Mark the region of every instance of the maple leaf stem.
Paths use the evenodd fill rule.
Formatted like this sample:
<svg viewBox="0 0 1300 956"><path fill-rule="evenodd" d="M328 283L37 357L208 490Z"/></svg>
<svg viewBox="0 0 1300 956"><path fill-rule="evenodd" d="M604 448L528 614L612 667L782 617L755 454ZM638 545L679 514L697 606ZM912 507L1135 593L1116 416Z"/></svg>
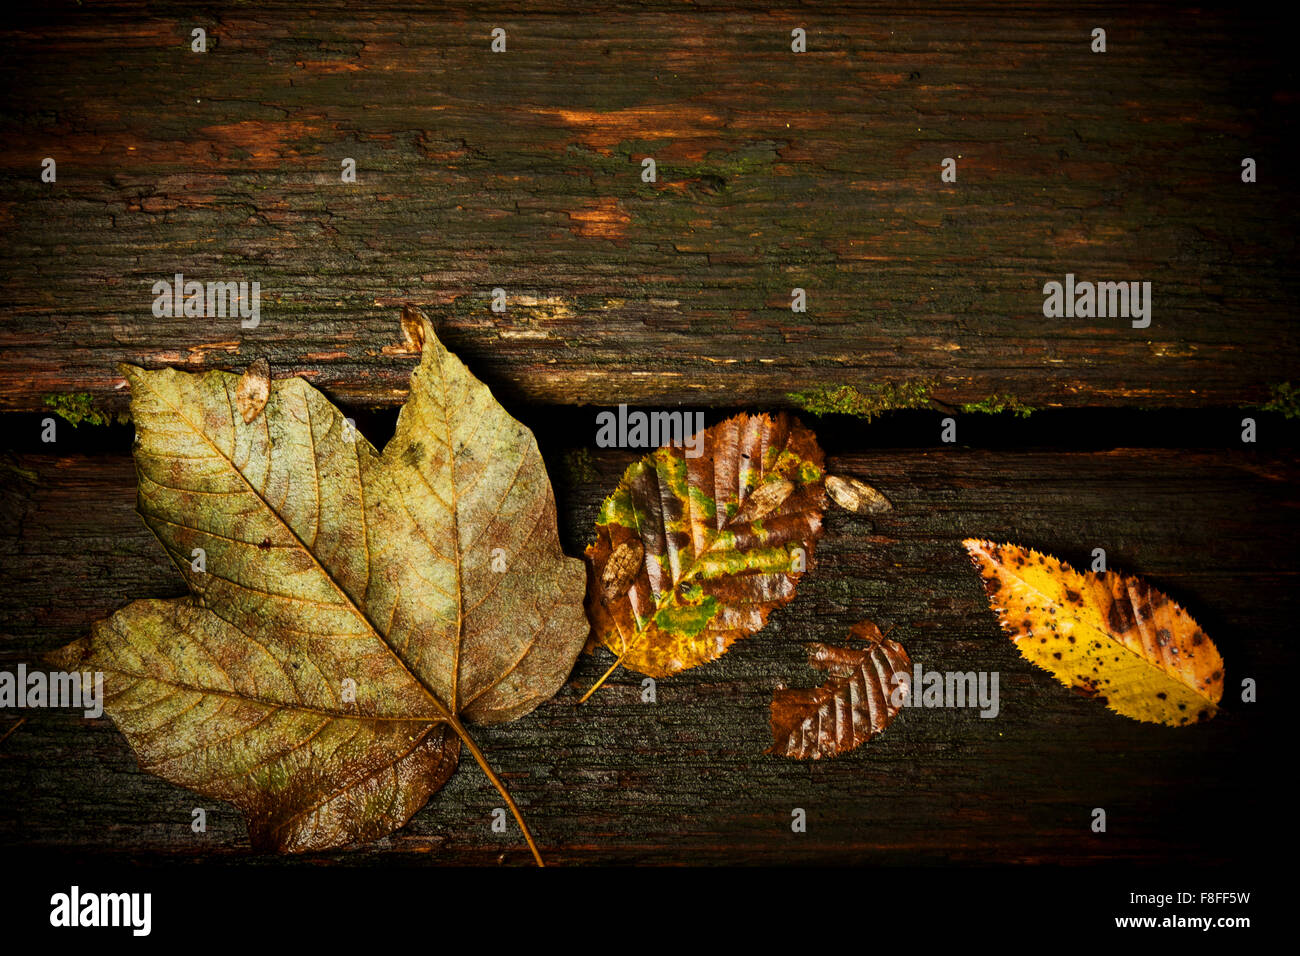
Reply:
<svg viewBox="0 0 1300 956"><path fill-rule="evenodd" d="M503 798L514 816L539 867L545 866L537 846L521 813L504 784L492 769L484 755L466 729L455 716L450 716L448 723L474 758L476 762Z"/></svg>
<svg viewBox="0 0 1300 956"><path fill-rule="evenodd" d="M579 701L579 704L585 703L603 684L621 664L623 659L621 654L609 668L586 693Z"/></svg>

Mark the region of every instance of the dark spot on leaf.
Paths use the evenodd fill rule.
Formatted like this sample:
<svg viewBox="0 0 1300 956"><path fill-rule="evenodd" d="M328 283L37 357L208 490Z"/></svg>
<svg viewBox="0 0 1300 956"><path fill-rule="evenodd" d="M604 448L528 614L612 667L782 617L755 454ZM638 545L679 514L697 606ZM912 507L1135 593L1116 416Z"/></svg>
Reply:
<svg viewBox="0 0 1300 956"><path fill-rule="evenodd" d="M1108 625L1115 634L1125 634L1135 626L1136 622L1133 616L1131 606L1125 601L1117 599L1112 601L1108 614Z"/></svg>
<svg viewBox="0 0 1300 956"><path fill-rule="evenodd" d="M408 444L402 453L401 459L404 464L413 467L418 467L424 457L424 446L422 442L417 441Z"/></svg>

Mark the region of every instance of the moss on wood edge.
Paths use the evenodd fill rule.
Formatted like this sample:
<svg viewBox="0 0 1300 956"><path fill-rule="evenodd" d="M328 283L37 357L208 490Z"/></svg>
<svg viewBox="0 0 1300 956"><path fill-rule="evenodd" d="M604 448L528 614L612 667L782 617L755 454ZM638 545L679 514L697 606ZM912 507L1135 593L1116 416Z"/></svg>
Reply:
<svg viewBox="0 0 1300 956"><path fill-rule="evenodd" d="M911 379L898 382L875 383L859 387L852 385L822 386L812 389L787 393L787 398L804 411L820 416L829 415L846 415L861 418L868 422L889 411L930 407L932 403L931 392L937 384L931 379Z"/></svg>
<svg viewBox="0 0 1300 956"><path fill-rule="evenodd" d="M47 394L42 397L42 403L76 428L84 423L100 427L115 423L124 424L130 423L130 415L128 411L122 410L115 413L95 407L93 395L86 392Z"/></svg>

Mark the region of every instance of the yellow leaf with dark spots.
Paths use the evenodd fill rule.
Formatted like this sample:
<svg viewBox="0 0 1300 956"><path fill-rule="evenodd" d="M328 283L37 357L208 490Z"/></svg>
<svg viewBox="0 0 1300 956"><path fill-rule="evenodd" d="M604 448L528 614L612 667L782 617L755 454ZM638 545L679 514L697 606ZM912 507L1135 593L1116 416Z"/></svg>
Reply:
<svg viewBox="0 0 1300 956"><path fill-rule="evenodd" d="M1184 609L1138 577L1117 573L1080 573L1055 557L1014 545L967 538L963 543L980 571L988 598L1002 625L1024 657L1053 674L1062 684L1103 700L1111 710L1136 720L1180 726L1212 718L1223 693L1223 661L1215 645Z"/></svg>

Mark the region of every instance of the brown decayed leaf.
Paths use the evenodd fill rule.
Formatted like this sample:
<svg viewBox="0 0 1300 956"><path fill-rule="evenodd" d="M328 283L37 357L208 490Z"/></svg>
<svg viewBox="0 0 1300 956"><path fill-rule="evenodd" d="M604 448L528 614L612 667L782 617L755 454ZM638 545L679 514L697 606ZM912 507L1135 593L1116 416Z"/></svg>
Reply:
<svg viewBox="0 0 1300 956"><path fill-rule="evenodd" d="M796 582L811 562L825 504L821 452L811 431L784 413L776 417L739 415L705 430L701 455L689 459L681 447L664 447L629 466L615 492L604 502L597 522L595 542L586 549L591 568L587 604L593 630L589 650L600 644L618 657L597 686L620 664L657 678L717 659L736 640L760 630L772 609L793 599ZM615 598L606 598L604 583L611 558L633 542L644 550L629 586Z"/></svg>
<svg viewBox="0 0 1300 956"><path fill-rule="evenodd" d="M235 412L237 375L127 369L137 430L138 510L187 580L190 597L134 602L52 657L62 667L105 672L105 709L135 750L144 769L206 795L231 801L246 813L255 847L313 851L379 837L402 825L449 776L464 745L511 806L535 854L537 850L512 801L462 722L496 723L520 717L554 694L567 676L588 630L581 605L585 569L559 549L552 490L531 432L508 415L423 321L424 352L391 442L379 454L323 395L299 377L274 382L263 414L248 425ZM207 566L199 571L191 556L202 547Z"/></svg>
<svg viewBox="0 0 1300 956"><path fill-rule="evenodd" d="M261 414L269 398L271 381L269 362L264 358L259 358L249 365L240 379L236 393L236 405L245 423L250 423Z"/></svg>
<svg viewBox="0 0 1300 956"><path fill-rule="evenodd" d="M826 489L833 501L840 507L851 512L862 514L878 514L892 510L892 505L886 496L872 486L852 477L828 476L826 480Z"/></svg>
<svg viewBox="0 0 1300 956"><path fill-rule="evenodd" d="M1102 574L1078 572L1052 556L1014 545L969 538L963 543L981 574L987 597L1001 624L1024 657L1053 674L1063 684L1104 701L1111 710L1136 720L1180 726L1213 718L1223 691L1223 661L1215 645L1183 608L1139 578L1110 570Z"/></svg>
<svg viewBox="0 0 1300 956"><path fill-rule="evenodd" d="M808 645L810 666L828 673L828 680L817 688L797 689L779 688L772 697L771 726L774 744L767 752L797 759L818 759L848 752L883 732L902 708L907 685L895 678L910 673L911 661L903 646L884 637L873 622L864 621L852 626L849 637L867 642L865 646L836 647L818 643Z"/></svg>

